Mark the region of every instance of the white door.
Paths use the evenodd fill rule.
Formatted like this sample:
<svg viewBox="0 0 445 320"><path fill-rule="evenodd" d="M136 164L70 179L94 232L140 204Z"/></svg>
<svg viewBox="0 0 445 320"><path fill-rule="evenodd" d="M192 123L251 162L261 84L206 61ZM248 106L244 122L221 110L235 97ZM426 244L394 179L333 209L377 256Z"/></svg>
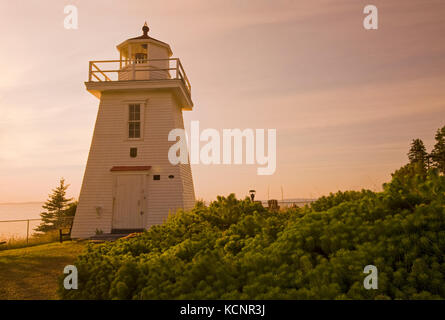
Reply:
<svg viewBox="0 0 445 320"><path fill-rule="evenodd" d="M142 229L144 226L143 222L144 204L144 192L143 187L144 175L127 174L129 175L117 175L115 182L114 202L113 221L113 229Z"/></svg>

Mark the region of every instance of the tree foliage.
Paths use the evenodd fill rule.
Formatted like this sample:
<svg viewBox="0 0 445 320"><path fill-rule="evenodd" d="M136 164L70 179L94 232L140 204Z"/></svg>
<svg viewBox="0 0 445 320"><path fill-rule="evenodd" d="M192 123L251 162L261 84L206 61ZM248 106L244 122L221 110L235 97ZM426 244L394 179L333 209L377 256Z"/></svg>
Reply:
<svg viewBox="0 0 445 320"><path fill-rule="evenodd" d="M445 126L440 129L438 129L435 136L436 144L435 144L430 156L433 163L434 167L438 168L444 175L445 173Z"/></svg>
<svg viewBox="0 0 445 320"><path fill-rule="evenodd" d="M57 229L65 223L66 218L74 216L77 206L77 202L72 202L72 199L66 197L66 192L69 185L65 185L65 180L62 178L59 183L59 186L52 190L52 192L47 200L42 207L45 211L40 214L42 222L35 230L41 232L48 232Z"/></svg>
<svg viewBox="0 0 445 320"><path fill-rule="evenodd" d="M193 210L172 215L164 224L152 227L138 237L101 244L91 244L75 263L79 272L79 289L67 291L60 285L60 297L68 299L445 299L445 178L435 170L425 171L416 164L411 164L395 172L391 182L385 184L382 192L341 192L319 199L310 207L290 209L273 213L248 199L239 200L232 194L227 197L219 197L208 206L198 203ZM371 264L378 268L378 290L367 290L363 288L364 267Z"/></svg>
<svg viewBox="0 0 445 320"><path fill-rule="evenodd" d="M410 161L410 163L419 163L426 168L427 167L429 166L429 156L426 150L426 148L422 140L420 139L413 139L410 149L408 153L408 157Z"/></svg>

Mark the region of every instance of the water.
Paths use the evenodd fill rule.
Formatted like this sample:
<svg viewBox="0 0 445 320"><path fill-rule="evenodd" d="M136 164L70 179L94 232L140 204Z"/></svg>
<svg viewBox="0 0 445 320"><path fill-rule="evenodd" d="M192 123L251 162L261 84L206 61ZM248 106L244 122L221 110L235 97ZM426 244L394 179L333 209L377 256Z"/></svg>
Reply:
<svg viewBox="0 0 445 320"><path fill-rule="evenodd" d="M28 224L27 221L11 222L3 222L5 221L35 219L39 219L43 203L37 202L31 203L22 203L0 204L0 242L12 238L22 238L26 237ZM40 221L29 221L29 232L31 236L34 232L34 230L40 223Z"/></svg>
<svg viewBox="0 0 445 320"><path fill-rule="evenodd" d="M309 205L310 204L316 200L316 199L296 198L288 198L290 199L276 200L278 201L278 205L282 208L285 208L295 206L302 207L307 204ZM268 205L268 200L259 200L262 202L263 206L267 207Z"/></svg>

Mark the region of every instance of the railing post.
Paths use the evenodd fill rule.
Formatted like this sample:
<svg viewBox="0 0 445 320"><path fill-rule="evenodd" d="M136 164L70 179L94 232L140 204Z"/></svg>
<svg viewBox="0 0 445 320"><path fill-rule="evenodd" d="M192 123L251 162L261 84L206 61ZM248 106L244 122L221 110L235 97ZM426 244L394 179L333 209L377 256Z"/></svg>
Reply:
<svg viewBox="0 0 445 320"><path fill-rule="evenodd" d="M179 66L178 61L179 60L175 59L176 65L175 71L176 75L175 74L175 79L179 79Z"/></svg>
<svg viewBox="0 0 445 320"><path fill-rule="evenodd" d="M135 61L133 61L132 64L133 64L132 67L133 80L137 80L135 79L136 77L135 78L136 70Z"/></svg>
<svg viewBox="0 0 445 320"><path fill-rule="evenodd" d="M92 61L90 61L89 64L89 82L93 81L92 80Z"/></svg>

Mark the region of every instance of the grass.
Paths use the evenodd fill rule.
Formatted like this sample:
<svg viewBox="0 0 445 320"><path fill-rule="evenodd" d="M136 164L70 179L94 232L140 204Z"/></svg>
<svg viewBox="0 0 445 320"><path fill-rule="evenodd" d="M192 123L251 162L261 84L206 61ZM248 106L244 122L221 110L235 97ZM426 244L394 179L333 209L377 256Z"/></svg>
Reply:
<svg viewBox="0 0 445 320"><path fill-rule="evenodd" d="M3 250L22 248L26 247L39 245L42 244L51 243L59 240L59 233L57 229L56 231L50 232L44 234L34 235L29 238L28 241L24 238L16 238L12 237L4 244L0 244L0 252Z"/></svg>
<svg viewBox="0 0 445 320"><path fill-rule="evenodd" d="M86 242L74 242L68 241L63 243L54 243L39 245L23 248L0 251L0 299L5 300L15 300L19 299L30 300L49 300L58 299L57 292L59 278L63 274L63 270L65 266L73 263L78 255L82 252L86 245Z"/></svg>

